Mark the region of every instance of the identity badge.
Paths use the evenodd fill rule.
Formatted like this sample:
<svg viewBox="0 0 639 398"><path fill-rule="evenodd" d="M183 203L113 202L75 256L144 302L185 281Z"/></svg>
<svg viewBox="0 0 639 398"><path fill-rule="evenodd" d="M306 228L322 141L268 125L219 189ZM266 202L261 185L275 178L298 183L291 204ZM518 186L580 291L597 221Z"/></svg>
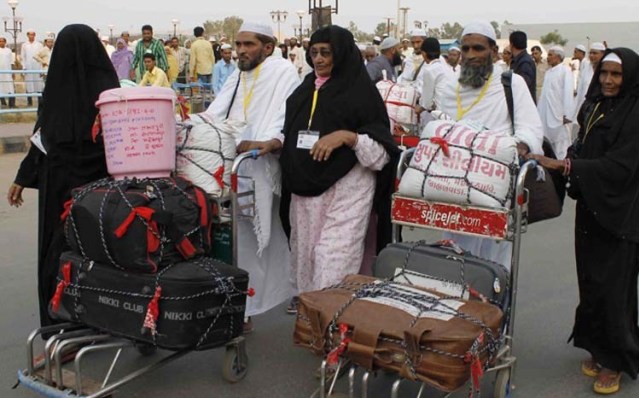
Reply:
<svg viewBox="0 0 639 398"><path fill-rule="evenodd" d="M300 130L298 134L297 149L303 149L310 150L319 139L319 131L304 130Z"/></svg>

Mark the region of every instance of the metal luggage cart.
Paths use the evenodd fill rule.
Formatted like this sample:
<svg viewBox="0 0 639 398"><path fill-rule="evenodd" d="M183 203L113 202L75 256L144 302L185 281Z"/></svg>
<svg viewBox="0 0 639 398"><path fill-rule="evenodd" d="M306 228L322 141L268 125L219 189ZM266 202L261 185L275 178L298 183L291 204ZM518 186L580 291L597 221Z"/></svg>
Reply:
<svg viewBox="0 0 639 398"><path fill-rule="evenodd" d="M402 227L444 231L504 241L512 242L512 250L510 278L509 305L504 314L505 320L501 336L502 346L498 349L494 362L483 372L495 373L494 398L509 398L513 390L516 358L513 354L513 343L519 262L522 234L527 230L528 192L523 186L527 173L536 167L536 161L528 161L521 166L514 182L514 196L511 208L490 208L449 204L406 197L396 193L392 196L391 221L393 225L392 238L393 243L399 242ZM329 376L327 360L323 360L320 369L320 387L313 393L312 398L354 398L357 379L359 379L356 365L349 366L347 361L341 358L335 371ZM428 217L429 212L454 215L460 219L480 219L481 223L455 224L447 223L436 217ZM397 170L396 181L400 181L416 148L411 148L404 151L401 155ZM367 398L370 390L370 381L377 372L364 369L361 379L361 397ZM348 372L348 393L335 392L337 379ZM390 398L399 398L401 384L408 381L398 376L392 386ZM426 383L422 383L415 398L422 398L429 387ZM445 393L444 397L449 397L456 392Z"/></svg>
<svg viewBox="0 0 639 398"><path fill-rule="evenodd" d="M144 356L152 355L158 350L156 346L114 336L106 332L96 330L79 323L70 322L34 329L27 338L26 351L27 367L18 371L18 385L22 385L44 397L59 398L97 398L110 396L122 386L180 358L193 351L189 349L176 351L143 367L112 381L112 376L124 349L134 349ZM214 199L218 203L225 203L226 210L220 213L218 222L222 224L227 223L231 225L233 248L233 265L237 266L237 222L240 218L251 217L254 213L254 191L238 192L239 180L249 178L238 175L240 164L247 159L257 159L259 151L255 150L237 156L232 167L230 195ZM226 343L221 375L228 383L237 383L245 377L248 371L248 358L244 336L240 336ZM90 359L88 355L114 351L116 351L101 381L96 381L86 375L84 366ZM52 335L45 342L42 351L36 354L35 341L41 335ZM72 362L65 366L65 357L71 349L76 353Z"/></svg>

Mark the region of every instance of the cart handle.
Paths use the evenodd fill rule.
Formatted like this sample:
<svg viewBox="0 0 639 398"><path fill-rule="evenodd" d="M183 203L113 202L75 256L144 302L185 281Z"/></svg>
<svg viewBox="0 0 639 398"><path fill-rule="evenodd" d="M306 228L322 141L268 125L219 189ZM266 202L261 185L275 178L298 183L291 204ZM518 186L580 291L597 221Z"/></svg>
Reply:
<svg viewBox="0 0 639 398"><path fill-rule="evenodd" d="M524 187L525 180L528 173L529 172L538 166L538 161L532 159L525 162L521 167L517 178L516 185L516 192L515 190L517 201L517 206L523 206L525 202Z"/></svg>
<svg viewBox="0 0 639 398"><path fill-rule="evenodd" d="M239 168L242 162L247 159L251 158L252 159L256 159L259 157L260 149L254 149L247 152L243 152L236 157L233 163L231 173L231 191L237 193L238 183L238 174Z"/></svg>
<svg viewBox="0 0 639 398"><path fill-rule="evenodd" d="M408 165L406 160L415 152L416 148L410 148L403 151L400 155L399 161L397 165L396 175L395 182L395 191L399 190L398 189L401 178L405 171Z"/></svg>

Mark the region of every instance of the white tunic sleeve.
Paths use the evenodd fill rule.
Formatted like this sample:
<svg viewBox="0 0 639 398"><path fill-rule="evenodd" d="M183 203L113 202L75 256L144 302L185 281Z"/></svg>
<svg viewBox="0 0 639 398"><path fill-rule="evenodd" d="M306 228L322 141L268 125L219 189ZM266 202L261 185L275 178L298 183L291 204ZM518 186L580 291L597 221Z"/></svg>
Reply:
<svg viewBox="0 0 639 398"><path fill-rule="evenodd" d="M531 153L536 154L543 154L542 147L544 134L541 119L523 78L517 74L513 74L512 81L515 127L515 136L518 141L524 143L528 146Z"/></svg>
<svg viewBox="0 0 639 398"><path fill-rule="evenodd" d="M383 146L365 134L358 134L358 140L354 148L355 153L360 164L365 167L377 171L381 170L388 162L390 158Z"/></svg>

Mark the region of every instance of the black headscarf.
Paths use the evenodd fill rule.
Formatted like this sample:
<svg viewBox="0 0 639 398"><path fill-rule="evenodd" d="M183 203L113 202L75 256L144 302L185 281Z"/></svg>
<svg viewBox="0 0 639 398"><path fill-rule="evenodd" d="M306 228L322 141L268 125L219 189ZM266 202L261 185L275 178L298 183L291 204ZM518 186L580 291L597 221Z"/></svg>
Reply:
<svg viewBox="0 0 639 398"><path fill-rule="evenodd" d="M577 188L572 188L571 196L584 200L586 205L605 229L620 237L639 242L639 55L626 47L606 50L604 57L613 52L622 60L623 79L620 93L615 97L611 98L603 96L599 79L604 61L600 62L593 76L579 120L582 127L579 138L582 142L578 154L579 158L573 161L573 171L570 176ZM599 122L593 123L602 115ZM590 131L585 132L590 124Z"/></svg>
<svg viewBox="0 0 639 398"><path fill-rule="evenodd" d="M384 146L387 152L392 155L399 152L390 132L388 116L382 98L368 76L359 51L350 32L338 26L329 26L318 30L311 36L310 47L317 43L330 43L333 56L333 66L330 79L321 87L311 129L320 132L320 137L342 129L367 135ZM286 117L283 130L285 137L284 145L280 161L282 165L284 185L293 193L302 196L317 196L323 193L349 172L358 161L352 148L344 146L333 151L328 161L318 162L312 159L309 149L297 149L298 131L307 129L309 121L316 76L311 72L288 99L286 105ZM306 56L308 63L312 66L309 49Z"/></svg>
<svg viewBox="0 0 639 398"><path fill-rule="evenodd" d="M50 155L54 155L63 147L69 146L78 149L85 142L90 142L92 127L98 111L94 104L103 90L119 87L118 77L103 45L92 28L81 24L75 24L64 27L58 35L55 48L52 53L43 94L43 106L38 122L42 132L42 140Z"/></svg>

